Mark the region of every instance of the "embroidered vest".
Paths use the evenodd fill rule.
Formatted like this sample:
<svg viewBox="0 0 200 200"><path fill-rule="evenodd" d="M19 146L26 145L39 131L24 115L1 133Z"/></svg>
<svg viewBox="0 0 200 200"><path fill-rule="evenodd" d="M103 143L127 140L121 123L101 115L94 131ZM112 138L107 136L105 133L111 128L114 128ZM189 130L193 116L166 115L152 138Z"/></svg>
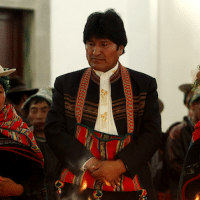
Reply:
<svg viewBox="0 0 200 200"><path fill-rule="evenodd" d="M81 124L83 109L91 74L91 68L88 68L83 75L80 83L79 90L77 96L75 110L75 114L77 122L76 132L75 136L97 159L102 160L114 160L117 153L120 151L130 143L132 139L134 127L133 104L133 100L132 87L128 70L124 67L120 65L121 70L121 74L126 100L127 127L128 133L124 136L120 136L112 135L100 132L93 130L88 127ZM59 180L57 180L55 184L58 189L62 188L64 185L64 183L67 183L79 185L84 185L88 188L91 188L96 190L117 192L115 191L141 191L141 196L145 196L147 194L146 190L142 188L138 175L137 175L132 179L122 174L121 180L121 184L116 188L109 185L102 184L97 181L93 178L88 170L84 171L80 176L76 176L66 168L62 172Z"/></svg>

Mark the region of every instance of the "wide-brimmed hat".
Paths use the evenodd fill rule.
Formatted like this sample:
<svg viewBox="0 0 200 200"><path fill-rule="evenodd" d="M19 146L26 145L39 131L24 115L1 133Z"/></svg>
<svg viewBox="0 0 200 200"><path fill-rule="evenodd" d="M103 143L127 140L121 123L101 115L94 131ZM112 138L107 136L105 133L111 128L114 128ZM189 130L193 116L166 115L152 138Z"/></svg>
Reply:
<svg viewBox="0 0 200 200"><path fill-rule="evenodd" d="M187 84L183 84L179 86L179 89L184 93L184 97L183 101L185 105L189 108L189 103L193 95L192 88L193 88L193 84L189 83L185 83Z"/></svg>
<svg viewBox="0 0 200 200"><path fill-rule="evenodd" d="M193 89L193 95L190 101L190 105L195 101L199 99L200 97L200 84L199 86Z"/></svg>
<svg viewBox="0 0 200 200"><path fill-rule="evenodd" d="M9 81L10 86L9 90L7 94L9 95L10 94L22 92L29 93L27 94L31 95L35 94L38 90L37 88L28 88L24 82L22 81L20 77L16 76L15 77L11 77Z"/></svg>
<svg viewBox="0 0 200 200"><path fill-rule="evenodd" d="M38 97L42 98L48 102L49 102L51 106L53 93L52 87L51 89L50 87L48 88L42 87L44 88L40 88L37 93L31 96L25 101L22 109L27 112L28 112L29 106L30 103L33 98Z"/></svg>
<svg viewBox="0 0 200 200"><path fill-rule="evenodd" d="M7 76L15 71L16 71L16 69L12 69L4 68L0 65L0 76Z"/></svg>
<svg viewBox="0 0 200 200"><path fill-rule="evenodd" d="M186 93L190 92L193 86L193 84L189 83L185 83L187 84L183 84L179 86L179 89L186 94Z"/></svg>

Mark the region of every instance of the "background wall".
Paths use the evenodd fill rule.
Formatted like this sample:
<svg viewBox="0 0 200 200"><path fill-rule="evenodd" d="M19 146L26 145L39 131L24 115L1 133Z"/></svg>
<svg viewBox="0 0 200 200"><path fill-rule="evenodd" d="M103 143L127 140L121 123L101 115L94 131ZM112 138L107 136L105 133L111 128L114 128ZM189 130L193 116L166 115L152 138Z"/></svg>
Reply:
<svg viewBox="0 0 200 200"><path fill-rule="evenodd" d="M51 29L50 33L51 41L51 85L52 87L56 77L64 73L80 69L89 66L85 57L85 48L82 41L83 35L83 31L88 15L95 11L104 11L109 8L114 8L121 16L124 22L128 38L128 44L126 48L126 53L119 59L124 66L149 74L157 79L159 97L163 102L165 107L162 116L162 126L164 132L173 122L182 120L182 117L187 114L187 110L183 104L183 93L179 91L178 86L184 83L192 83L192 78L191 71L196 69L196 67L200 62L200 33L199 35L200 23L200 0L157 0L103 0L99 1L95 0L87 0L83 1L79 0L51 0Z"/></svg>
<svg viewBox="0 0 200 200"><path fill-rule="evenodd" d="M160 98L164 101L165 106L164 110L162 114L163 125L163 129L167 128L168 126L176 120L182 120L183 115L187 114L187 110L183 103L183 94L178 88L178 86L184 83L193 83L194 75L198 65L200 64L200 29L200 1L196 0L169 0L165 1L161 0L163 1L159 1L159 19L158 48L158 79L159 85L158 90Z"/></svg>

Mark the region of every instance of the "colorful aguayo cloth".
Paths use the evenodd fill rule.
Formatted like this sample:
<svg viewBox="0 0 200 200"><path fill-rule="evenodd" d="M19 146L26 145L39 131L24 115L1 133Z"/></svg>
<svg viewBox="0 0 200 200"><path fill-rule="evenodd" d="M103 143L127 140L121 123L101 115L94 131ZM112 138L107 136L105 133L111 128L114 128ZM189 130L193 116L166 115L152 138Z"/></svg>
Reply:
<svg viewBox="0 0 200 200"><path fill-rule="evenodd" d="M122 137L98 132L90 129L80 124L77 125L77 130L76 137L80 142L90 150L95 157L101 160L114 160L115 157L117 153L131 142L131 134L127 134L126 136ZM114 187L106 185L99 184L91 175L89 171L84 171L81 175L77 177L67 169L64 169L64 170L61 175L61 179L60 179L62 182L80 185L86 184L88 188L97 189L99 189L103 191L135 191L142 190L139 180L137 175L132 179L123 175L122 174L121 185L117 188L115 189Z"/></svg>
<svg viewBox="0 0 200 200"><path fill-rule="evenodd" d="M75 136L86 148L90 150L95 157L101 160L114 160L117 153L125 147L130 143L132 138L134 126L133 109L133 99L132 88L129 74L126 68L120 65L121 69L121 73L125 94L126 98L127 116L127 125L128 133L124 136L117 136L95 131L81 124L80 123L82 118L83 108L89 83L91 72L91 68L87 69L83 76L79 87L79 91L77 96L75 112L77 121L77 127ZM95 180L87 170L77 177L71 172L65 168L62 172L59 180L55 184L58 189L64 187L64 183L68 183L78 185L82 185L86 184L87 188L95 189L97 191L103 191L118 192L122 191L123 192L140 191L140 196L145 197L146 193L146 190L142 188L141 184L137 175L132 179L123 175L122 174L121 181L121 185L116 188L105 184L101 184Z"/></svg>
<svg viewBox="0 0 200 200"><path fill-rule="evenodd" d="M44 161L43 156L40 150L37 145L34 137L32 132L29 129L26 123L23 122L21 118L17 115L15 110L13 106L11 104L7 104L0 112L0 133L7 137L12 139L13 140L26 146L29 146L31 149L27 155L27 152L25 152L29 150L22 150L21 148L15 147L10 146L0 145L0 150L4 150L13 152L27 157L38 162L43 166L44 165Z"/></svg>

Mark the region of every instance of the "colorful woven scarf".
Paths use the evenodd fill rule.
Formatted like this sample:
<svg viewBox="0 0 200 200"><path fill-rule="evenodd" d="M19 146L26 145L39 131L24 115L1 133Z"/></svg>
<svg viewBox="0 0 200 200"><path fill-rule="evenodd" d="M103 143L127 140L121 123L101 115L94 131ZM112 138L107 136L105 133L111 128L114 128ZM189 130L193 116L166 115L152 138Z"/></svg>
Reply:
<svg viewBox="0 0 200 200"><path fill-rule="evenodd" d="M35 139L32 132L31 132L26 123L22 121L22 120L17 114L14 108L11 104L8 104L4 106L4 107L0 112L0 133L9 138L13 140L26 146L30 147L33 152L33 154L35 154L37 159L34 159L43 165L44 165L44 159L42 154L36 143ZM17 152L13 149L10 149L10 151ZM0 147L3 148L5 147Z"/></svg>
<svg viewBox="0 0 200 200"><path fill-rule="evenodd" d="M193 133L193 138L192 138L194 143L196 141L200 138L200 122L199 120L195 126L195 131Z"/></svg>

